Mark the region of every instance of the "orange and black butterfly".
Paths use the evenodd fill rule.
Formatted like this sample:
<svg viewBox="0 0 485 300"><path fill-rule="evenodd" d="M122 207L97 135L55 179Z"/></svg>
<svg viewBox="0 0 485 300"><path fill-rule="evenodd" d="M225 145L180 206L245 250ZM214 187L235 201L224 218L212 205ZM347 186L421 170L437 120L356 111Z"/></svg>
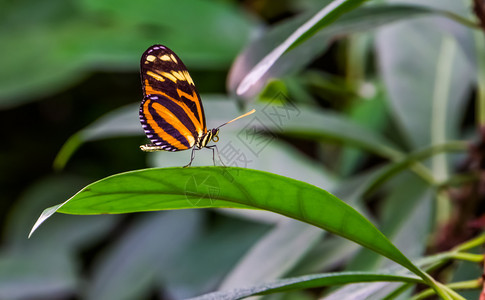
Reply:
<svg viewBox="0 0 485 300"><path fill-rule="evenodd" d="M144 52L141 59L141 77L144 98L141 103L139 114L142 126L151 143L140 146L141 150L148 152L163 150L168 151L180 151L192 148L191 159L186 167L190 166L194 158L194 151L205 147L213 150L213 160L215 145L207 146L210 141L218 142L219 128L236 120L253 113L254 109L247 113L219 126L215 129L207 130L205 116L202 103L194 83L189 74L187 69L178 56L170 49L161 45L153 45Z"/></svg>

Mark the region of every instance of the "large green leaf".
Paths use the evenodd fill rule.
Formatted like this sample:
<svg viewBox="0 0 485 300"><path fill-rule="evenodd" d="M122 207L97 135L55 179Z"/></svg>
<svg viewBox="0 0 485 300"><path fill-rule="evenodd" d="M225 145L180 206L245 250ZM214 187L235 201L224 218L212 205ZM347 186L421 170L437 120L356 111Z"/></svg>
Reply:
<svg viewBox="0 0 485 300"><path fill-rule="evenodd" d="M371 223L351 207L326 191L306 183L269 173L253 170L237 168L201 167L184 169L179 168L149 169L134 171L111 176L89 185L65 202L45 210L34 226L32 232L38 228L40 224L56 212L71 214L112 214L142 211L218 207L265 209L311 224L334 233L358 243L391 259L419 275L433 285L432 279L415 266Z"/></svg>

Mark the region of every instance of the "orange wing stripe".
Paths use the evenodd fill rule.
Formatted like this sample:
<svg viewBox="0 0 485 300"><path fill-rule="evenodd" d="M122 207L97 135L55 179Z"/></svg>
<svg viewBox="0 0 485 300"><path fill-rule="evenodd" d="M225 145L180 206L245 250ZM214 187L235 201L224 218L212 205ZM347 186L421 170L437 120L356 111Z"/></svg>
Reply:
<svg viewBox="0 0 485 300"><path fill-rule="evenodd" d="M206 128L199 122L187 105L181 101L173 98L161 91L153 89L150 85L147 79L145 79L145 87L146 95L155 94L163 95L163 96L176 103L181 107L190 119L194 125L196 129L199 136L206 132ZM189 95L177 89L178 93L182 93L185 96L190 100L196 103L197 108L200 120L204 120L201 115L200 101L194 101L194 96L197 100L197 95L187 97Z"/></svg>
<svg viewBox="0 0 485 300"><path fill-rule="evenodd" d="M184 149L188 149L188 147L184 145L179 141L166 132L165 130L161 128L153 118L149 112L149 106L152 101L148 100L146 100L143 108L145 117L147 122L150 126L160 137L171 145L177 148L182 150ZM158 106L164 107L160 105L156 103L155 102L154 106L158 113L159 108ZM179 130L177 127L172 124L177 130ZM165 119L166 121L170 123L169 120ZM191 143L191 146L193 146L193 143ZM190 133L188 135L192 136ZM174 115L170 113L172 116ZM189 143L191 142L189 139ZM157 105L157 106L156 108L155 105Z"/></svg>
<svg viewBox="0 0 485 300"><path fill-rule="evenodd" d="M195 140L192 133L188 130L172 112L162 105L158 103L154 103L152 106L156 111L156 112L162 116L163 116L164 120L175 128L180 134L186 138L189 143L191 147L195 144Z"/></svg>
<svg viewBox="0 0 485 300"><path fill-rule="evenodd" d="M145 95L158 94L161 92L159 91L154 89L149 83L148 79L145 79Z"/></svg>
<svg viewBox="0 0 485 300"><path fill-rule="evenodd" d="M177 91L180 97L184 96L185 97L196 104L197 111L199 116L199 120L204 120L204 116L203 115L201 106L201 102L197 96L195 91L192 92L192 96L186 93L179 89L177 89ZM199 126L196 125L196 128L199 134L199 136L207 132L207 129L205 125L205 123L203 127L200 123L195 123L193 124L198 124Z"/></svg>

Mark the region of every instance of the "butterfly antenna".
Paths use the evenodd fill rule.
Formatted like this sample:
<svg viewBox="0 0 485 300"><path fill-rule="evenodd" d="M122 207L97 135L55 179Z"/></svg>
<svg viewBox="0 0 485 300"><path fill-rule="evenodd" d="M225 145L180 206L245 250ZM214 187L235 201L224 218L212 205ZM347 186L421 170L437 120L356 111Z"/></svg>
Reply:
<svg viewBox="0 0 485 300"><path fill-rule="evenodd" d="M217 129L228 124L233 122L237 120L247 116L254 113L257 110L253 109L252 110L236 118L221 125L216 128Z"/></svg>

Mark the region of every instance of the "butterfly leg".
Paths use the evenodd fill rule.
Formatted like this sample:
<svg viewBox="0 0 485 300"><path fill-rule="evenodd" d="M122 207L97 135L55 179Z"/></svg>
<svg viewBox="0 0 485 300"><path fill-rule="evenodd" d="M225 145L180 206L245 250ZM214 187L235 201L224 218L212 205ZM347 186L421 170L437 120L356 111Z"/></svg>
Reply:
<svg viewBox="0 0 485 300"><path fill-rule="evenodd" d="M209 146L206 146L206 148L208 148L212 150L213 154L213 160L214 166L216 166L215 159L215 152L217 152L218 157L221 163L224 167L228 167L223 163L223 161L220 156L219 151L217 147L217 145L213 145Z"/></svg>
<svg viewBox="0 0 485 300"><path fill-rule="evenodd" d="M193 148L192 149L190 162L186 165L185 164L184 168L190 167L192 163L192 160L193 162L195 156L194 153L195 155L194 151L196 150L195 147Z"/></svg>

